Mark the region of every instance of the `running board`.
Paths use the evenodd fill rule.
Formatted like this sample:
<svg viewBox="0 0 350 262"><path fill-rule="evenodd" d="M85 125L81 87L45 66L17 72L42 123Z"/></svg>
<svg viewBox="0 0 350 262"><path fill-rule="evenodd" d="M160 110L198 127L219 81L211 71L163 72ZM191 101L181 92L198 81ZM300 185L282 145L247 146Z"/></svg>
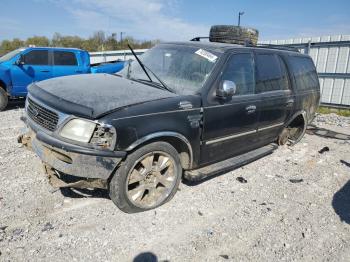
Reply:
<svg viewBox="0 0 350 262"><path fill-rule="evenodd" d="M188 180L193 182L197 182L211 176L215 176L219 175L224 174L246 164L247 164L267 155L272 153L272 152L279 147L275 144L270 144L263 147L250 151L246 153L214 164L201 168L184 172L184 178Z"/></svg>

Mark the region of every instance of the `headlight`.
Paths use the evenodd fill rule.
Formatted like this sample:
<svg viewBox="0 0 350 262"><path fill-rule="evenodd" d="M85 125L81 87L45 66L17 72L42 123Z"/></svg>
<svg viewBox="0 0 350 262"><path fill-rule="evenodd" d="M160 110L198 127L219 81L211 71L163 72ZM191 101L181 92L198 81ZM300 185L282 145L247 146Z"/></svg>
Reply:
<svg viewBox="0 0 350 262"><path fill-rule="evenodd" d="M90 140L96 127L96 123L80 119L73 119L68 122L63 128L60 132L60 134L62 137L77 141L82 142L88 143Z"/></svg>
<svg viewBox="0 0 350 262"><path fill-rule="evenodd" d="M90 141L91 144L99 147L112 149L115 143L116 137L116 131L114 127L110 125L105 124L99 125L101 124L97 124L97 125Z"/></svg>

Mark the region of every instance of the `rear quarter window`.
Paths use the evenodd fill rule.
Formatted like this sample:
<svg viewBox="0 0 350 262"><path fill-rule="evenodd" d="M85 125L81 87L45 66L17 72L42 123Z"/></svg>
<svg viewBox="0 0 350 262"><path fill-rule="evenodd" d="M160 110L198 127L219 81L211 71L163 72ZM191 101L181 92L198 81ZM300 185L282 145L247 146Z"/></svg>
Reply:
<svg viewBox="0 0 350 262"><path fill-rule="evenodd" d="M71 66L76 66L77 64L77 60L75 55L73 52L61 51L54 51L54 65Z"/></svg>
<svg viewBox="0 0 350 262"><path fill-rule="evenodd" d="M298 90L318 90L319 86L319 83L317 74L316 69L311 59L311 58L299 56L292 56L288 58L291 67L291 71L292 73Z"/></svg>

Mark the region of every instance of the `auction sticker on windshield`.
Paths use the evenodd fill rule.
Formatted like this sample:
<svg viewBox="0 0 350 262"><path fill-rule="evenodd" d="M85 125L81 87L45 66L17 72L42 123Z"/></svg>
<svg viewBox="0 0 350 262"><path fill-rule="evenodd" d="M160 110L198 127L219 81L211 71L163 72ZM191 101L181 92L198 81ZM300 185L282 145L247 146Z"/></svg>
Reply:
<svg viewBox="0 0 350 262"><path fill-rule="evenodd" d="M205 50L201 49L200 49L195 52L196 54L201 56L205 58L209 61L213 63L217 60L218 57L211 53Z"/></svg>

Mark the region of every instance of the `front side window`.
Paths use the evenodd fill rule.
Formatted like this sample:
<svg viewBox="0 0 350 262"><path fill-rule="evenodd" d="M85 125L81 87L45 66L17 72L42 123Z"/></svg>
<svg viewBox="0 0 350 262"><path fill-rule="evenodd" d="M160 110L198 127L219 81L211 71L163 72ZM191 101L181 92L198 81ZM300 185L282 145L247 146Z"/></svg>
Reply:
<svg viewBox="0 0 350 262"><path fill-rule="evenodd" d="M199 92L210 75L214 67L219 59L220 53L191 46L179 45L171 45L163 44L151 49L142 55L140 58L144 65L157 75L157 77L176 93L184 95L188 95L195 94ZM130 65L125 67L119 74L127 78L144 81L149 81L149 80L140 66L137 61L133 61ZM153 82L158 81L152 73L148 72Z"/></svg>
<svg viewBox="0 0 350 262"><path fill-rule="evenodd" d="M288 82L287 72L283 62L279 56L272 54L257 54L256 59L257 71L257 76L256 93L260 93L272 91L284 90L288 90L289 87Z"/></svg>
<svg viewBox="0 0 350 262"><path fill-rule="evenodd" d="M228 80L234 82L236 86L236 91L235 95L241 95L254 94L255 84L255 80L254 65L252 55L248 53L244 54L236 54L231 56L224 71L222 75L222 80Z"/></svg>
<svg viewBox="0 0 350 262"><path fill-rule="evenodd" d="M61 51L55 51L54 54L54 63L55 65L70 66L76 66L77 64L77 60L75 55L73 52Z"/></svg>
<svg viewBox="0 0 350 262"><path fill-rule="evenodd" d="M48 50L33 50L24 55L24 63L30 65L48 65L49 63L48 54Z"/></svg>

